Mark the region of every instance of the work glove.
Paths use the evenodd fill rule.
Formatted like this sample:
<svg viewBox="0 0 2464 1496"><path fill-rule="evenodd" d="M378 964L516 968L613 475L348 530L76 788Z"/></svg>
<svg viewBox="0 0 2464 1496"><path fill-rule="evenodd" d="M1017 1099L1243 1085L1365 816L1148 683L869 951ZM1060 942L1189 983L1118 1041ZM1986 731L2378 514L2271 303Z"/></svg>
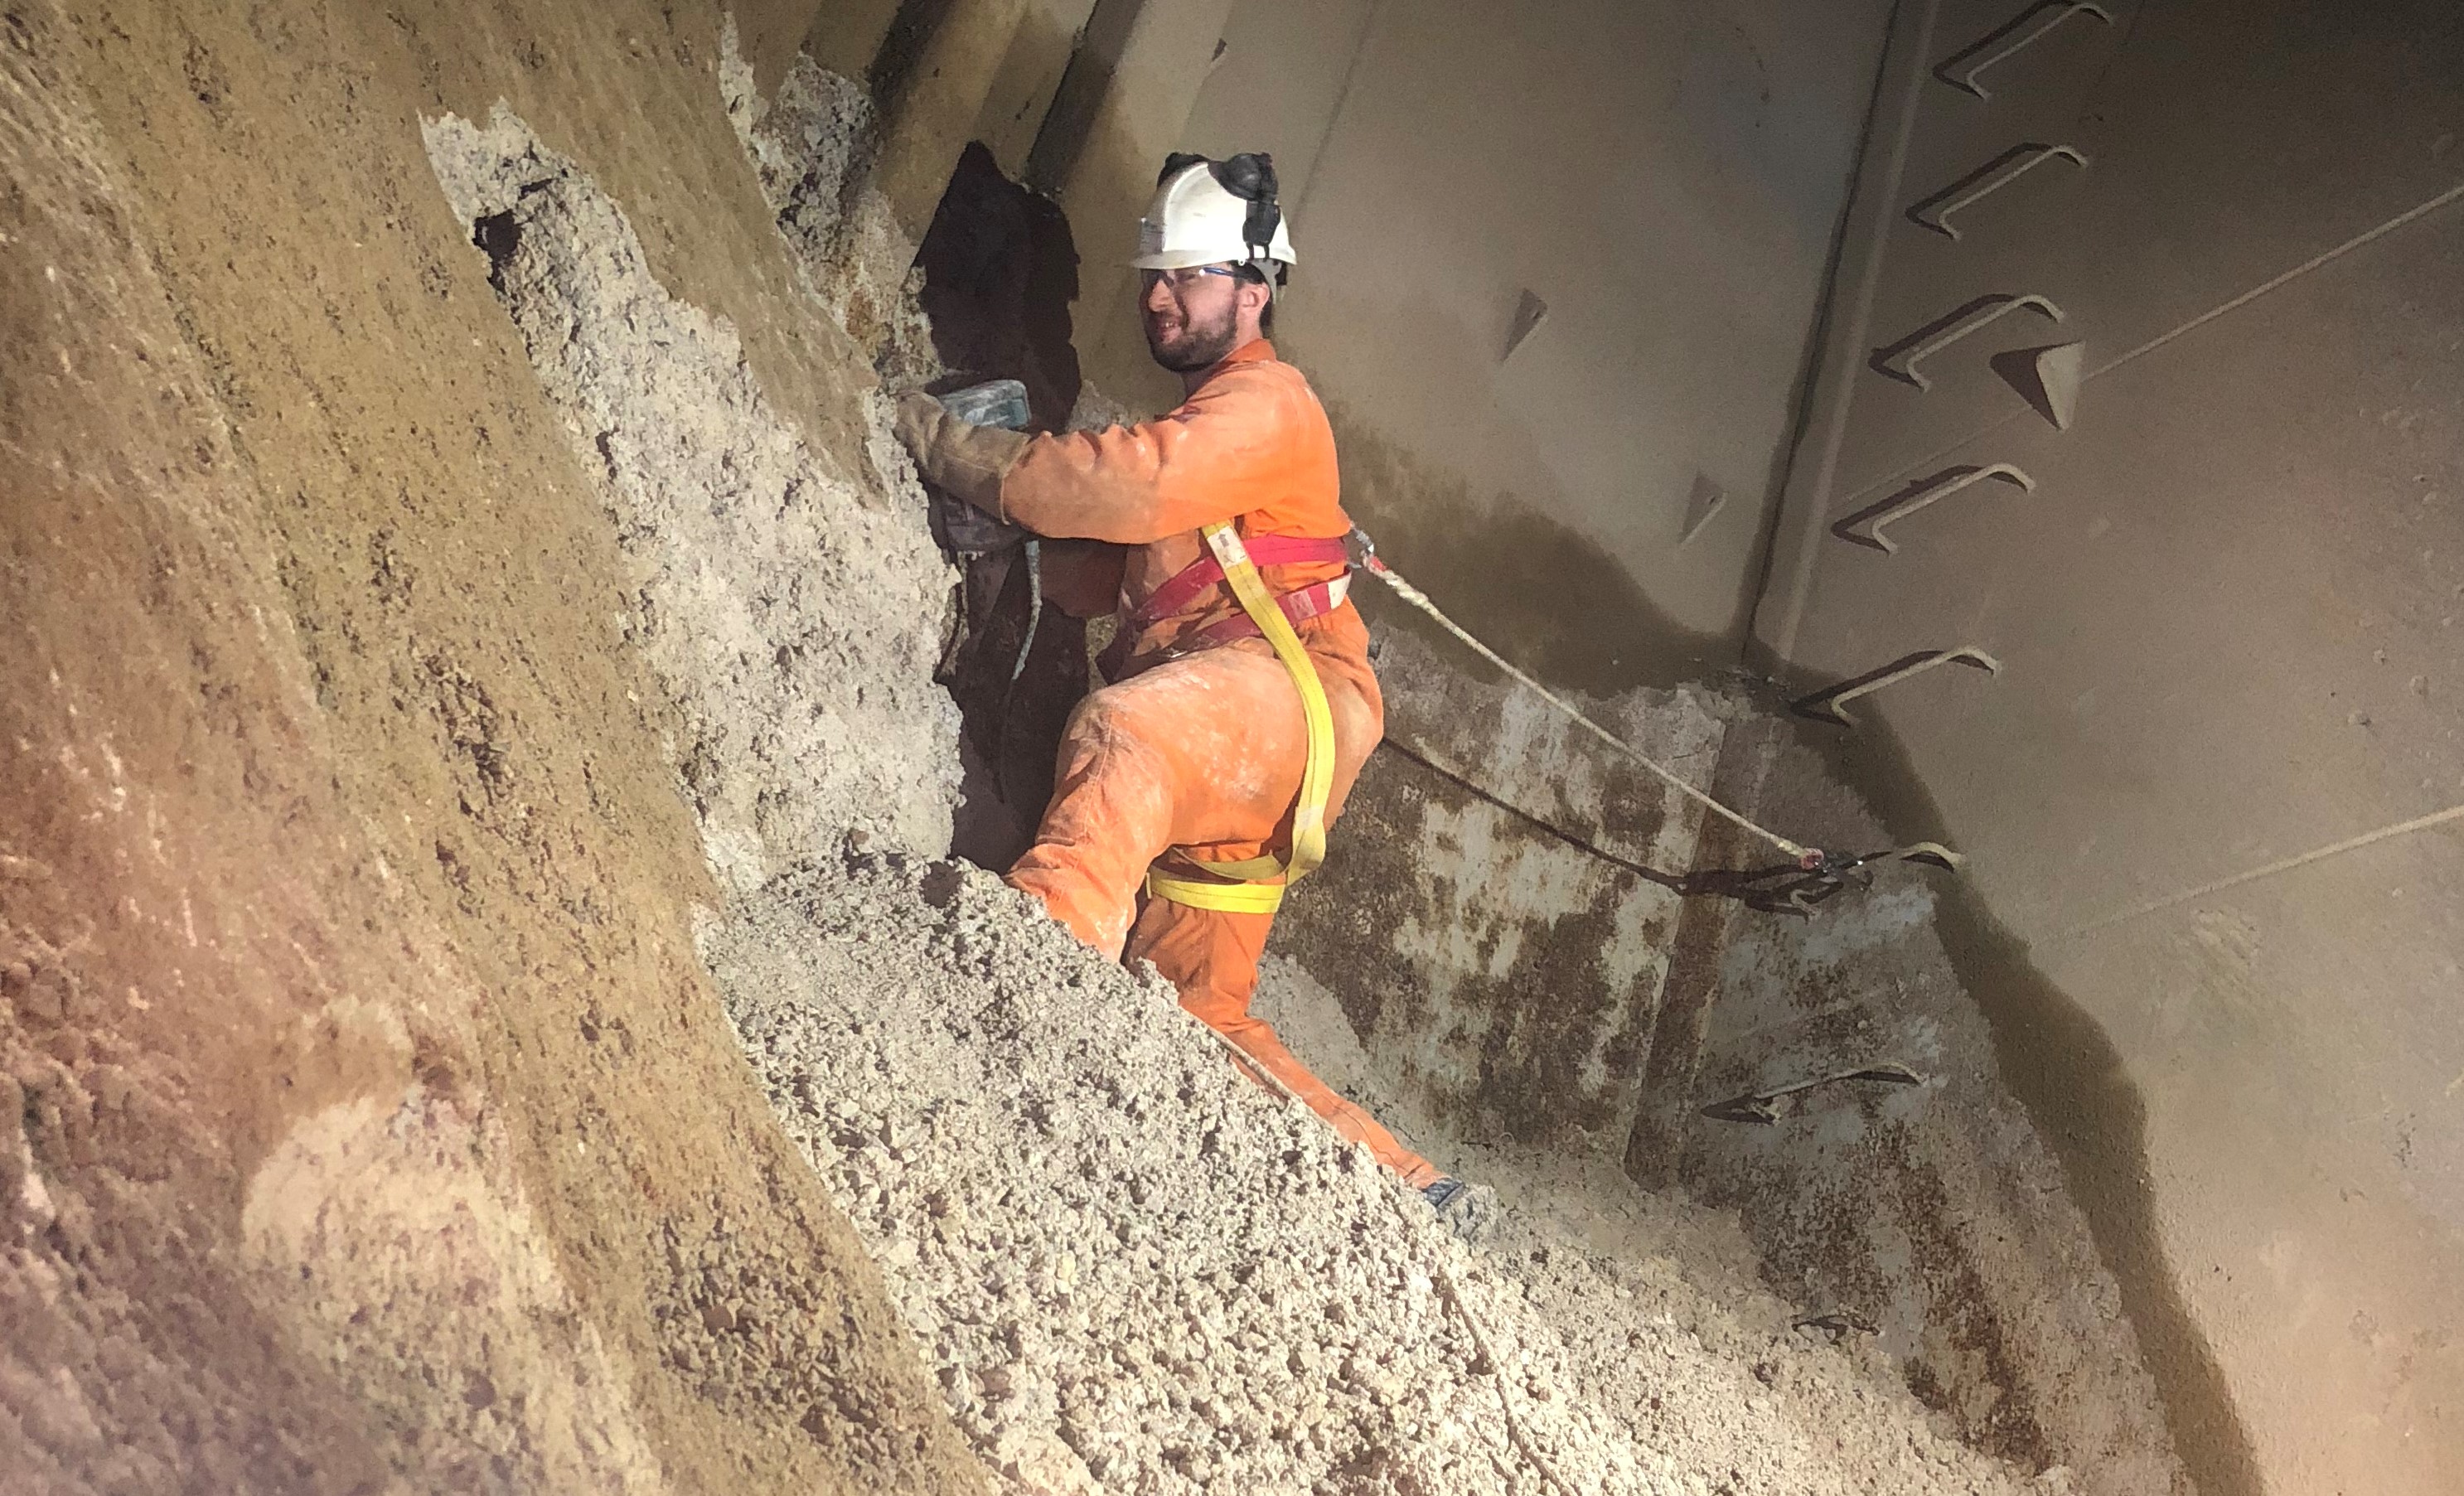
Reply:
<svg viewBox="0 0 2464 1496"><path fill-rule="evenodd" d="M894 432L909 451L926 482L992 516L1005 520L1000 498L1002 479L1023 454L1031 438L1025 433L998 428L973 425L953 415L935 397L915 390L900 397L895 412Z"/></svg>

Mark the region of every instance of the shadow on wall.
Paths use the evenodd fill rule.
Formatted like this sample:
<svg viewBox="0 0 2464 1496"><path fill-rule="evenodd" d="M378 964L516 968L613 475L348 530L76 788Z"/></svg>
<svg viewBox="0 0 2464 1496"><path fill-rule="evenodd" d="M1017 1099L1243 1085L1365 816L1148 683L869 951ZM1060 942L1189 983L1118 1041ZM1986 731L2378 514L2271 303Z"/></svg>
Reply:
<svg viewBox="0 0 2464 1496"><path fill-rule="evenodd" d="M1684 627L1656 606L1618 561L1595 542L1507 492L1483 502L1459 476L1437 472L1376 433L1351 410L1328 403L1339 448L1344 504L1354 519L1377 540L1381 554L1467 629L1517 665L1553 686L1608 696L1638 687L1667 688L1703 678L1707 667L1734 656L1729 638ZM1399 607L1379 588L1359 588L1353 594L1374 623L1405 628L1438 648L1451 663L1483 682L1500 678L1496 671L1411 609Z"/></svg>
<svg viewBox="0 0 2464 1496"><path fill-rule="evenodd" d="M2160 1392L2177 1452L2204 1496L2257 1496L2265 1489L2249 1434L2242 1424L2222 1370L2177 1290L2158 1229L2146 1173L2145 1104L2119 1051L2092 1015L2034 965L2027 945L1991 914L1970 884L1946 879L1936 905L1936 930L1961 983L1991 1025L2001 1081L2021 1103L2061 1165L2071 1196L2087 1219ZM1948 828L1895 733L1878 720L1848 733L1803 726L1799 738L1884 822L1895 843L1947 839Z"/></svg>

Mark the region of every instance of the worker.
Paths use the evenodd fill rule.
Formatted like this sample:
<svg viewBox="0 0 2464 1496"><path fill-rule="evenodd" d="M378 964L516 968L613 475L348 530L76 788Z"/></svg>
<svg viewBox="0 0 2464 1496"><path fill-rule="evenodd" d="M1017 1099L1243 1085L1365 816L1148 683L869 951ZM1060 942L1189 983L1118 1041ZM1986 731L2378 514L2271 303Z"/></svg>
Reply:
<svg viewBox="0 0 2464 1496"><path fill-rule="evenodd" d="M1366 627L1347 597L1349 518L1339 501L1336 450L1326 413L1306 379L1267 341L1277 296L1295 258L1268 156L1170 157L1138 231L1144 331L1155 361L1183 380L1184 402L1156 420L1093 431L1031 435L965 424L922 393L900 400L897 431L928 481L1039 537L1103 542L1114 569L1045 580L1047 605L1118 614L1117 635L1101 662L1108 684L1081 700L1064 731L1054 790L1032 845L1006 875L1089 946L1128 962L1148 959L1177 990L1183 1006L1228 1040L1249 1062L1451 1216L1466 1191L1314 1076L1250 1008L1273 912L1292 879L1307 871L1384 725Z"/></svg>

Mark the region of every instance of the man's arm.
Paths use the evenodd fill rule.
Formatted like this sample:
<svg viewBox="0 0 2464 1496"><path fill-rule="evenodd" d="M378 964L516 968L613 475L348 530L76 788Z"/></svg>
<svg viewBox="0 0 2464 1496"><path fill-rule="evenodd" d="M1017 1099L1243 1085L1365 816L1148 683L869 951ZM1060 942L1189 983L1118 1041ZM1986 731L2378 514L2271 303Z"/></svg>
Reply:
<svg viewBox="0 0 2464 1496"><path fill-rule="evenodd" d="M900 398L895 410L894 432L914 461L924 480L979 509L1001 517L999 497L1004 474L1016 464L1030 440L1024 433L995 427L977 426L951 414L935 397L913 390Z"/></svg>
<svg viewBox="0 0 2464 1496"><path fill-rule="evenodd" d="M1096 431L1047 434L1033 439L1007 469L999 486L1000 514L1040 534L1142 545L1258 509L1277 495L1276 485L1288 463L1285 431L1287 393L1271 365L1239 365L1219 374L1184 406L1155 421Z"/></svg>

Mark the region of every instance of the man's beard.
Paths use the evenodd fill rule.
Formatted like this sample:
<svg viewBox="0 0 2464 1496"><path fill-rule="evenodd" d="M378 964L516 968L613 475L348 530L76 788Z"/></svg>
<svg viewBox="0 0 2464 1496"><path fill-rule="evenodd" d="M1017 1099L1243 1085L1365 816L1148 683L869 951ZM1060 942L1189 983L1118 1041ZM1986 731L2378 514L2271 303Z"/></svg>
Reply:
<svg viewBox="0 0 2464 1496"><path fill-rule="evenodd" d="M1159 341L1151 321L1146 332L1155 362L1170 372L1185 374L1199 371L1220 363L1234 351L1234 341L1237 335L1237 306L1227 306L1219 320L1210 322L1184 319L1177 333L1166 341Z"/></svg>

